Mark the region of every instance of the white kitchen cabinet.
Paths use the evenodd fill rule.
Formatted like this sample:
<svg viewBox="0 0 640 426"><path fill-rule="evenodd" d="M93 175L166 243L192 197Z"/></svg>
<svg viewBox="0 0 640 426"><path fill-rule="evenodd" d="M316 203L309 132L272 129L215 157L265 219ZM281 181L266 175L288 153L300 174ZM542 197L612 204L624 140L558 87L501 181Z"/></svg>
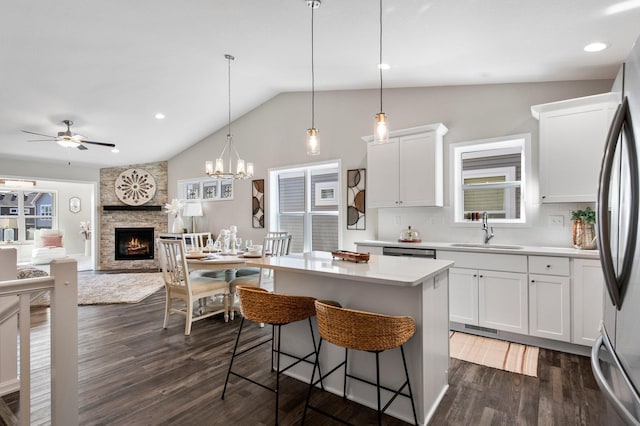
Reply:
<svg viewBox="0 0 640 426"><path fill-rule="evenodd" d="M599 333L599 329L603 316L604 278L599 260L574 259L573 262L573 274L572 287L573 295L572 342L578 344L592 346Z"/></svg>
<svg viewBox="0 0 640 426"><path fill-rule="evenodd" d="M524 334L528 332L527 258L527 256L515 255L461 252L451 251L437 251L437 258L454 261L456 267L450 269L450 321L458 322Z"/></svg>
<svg viewBox="0 0 640 426"><path fill-rule="evenodd" d="M423 206L443 206L443 135L447 133L448 129L440 123L402 130L390 133L389 144L372 144L373 136L362 137L367 143L367 164L368 172L367 205L372 208L384 207Z"/></svg>
<svg viewBox="0 0 640 426"><path fill-rule="evenodd" d="M479 326L517 333L528 334L528 302L527 275L523 273L518 273L478 270L479 296Z"/></svg>
<svg viewBox="0 0 640 426"><path fill-rule="evenodd" d="M570 272L569 259L563 257L529 256L529 335L569 342L571 338L571 309Z"/></svg>
<svg viewBox="0 0 640 426"><path fill-rule="evenodd" d="M449 312L451 321L474 325L478 325L478 271L473 269L457 268L449 268Z"/></svg>
<svg viewBox="0 0 640 426"><path fill-rule="evenodd" d="M546 203L559 202L595 202L596 199L601 158L609 126L620 97L612 93L597 95L532 106L531 110L534 117L539 119L539 184L541 201Z"/></svg>

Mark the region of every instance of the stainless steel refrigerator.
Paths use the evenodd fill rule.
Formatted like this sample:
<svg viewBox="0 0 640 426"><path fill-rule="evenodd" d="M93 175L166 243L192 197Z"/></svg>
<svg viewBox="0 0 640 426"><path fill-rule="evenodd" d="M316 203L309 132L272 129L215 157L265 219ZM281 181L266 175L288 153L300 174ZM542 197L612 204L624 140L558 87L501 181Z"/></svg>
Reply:
<svg viewBox="0 0 640 426"><path fill-rule="evenodd" d="M594 374L599 386L620 423L640 425L640 241L638 237L640 179L639 175L638 146L640 135L640 41L637 41L614 82L613 91L620 94L620 104L612 121L607 140L600 175L597 209L599 244L600 256L607 290L604 296L604 320L600 335L593 347L591 361Z"/></svg>

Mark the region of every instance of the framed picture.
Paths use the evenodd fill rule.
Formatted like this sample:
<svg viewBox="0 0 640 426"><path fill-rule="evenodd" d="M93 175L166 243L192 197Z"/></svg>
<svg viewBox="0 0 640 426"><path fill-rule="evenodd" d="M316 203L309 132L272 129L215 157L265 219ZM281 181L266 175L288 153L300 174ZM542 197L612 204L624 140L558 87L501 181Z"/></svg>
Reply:
<svg viewBox="0 0 640 426"><path fill-rule="evenodd" d="M81 210L81 201L79 197L71 197L69 200L69 208L70 212L75 213L79 213Z"/></svg>
<svg viewBox="0 0 640 426"><path fill-rule="evenodd" d="M365 203L366 175L366 169L358 169L348 170L347 175L347 229L352 230L366 230L366 207Z"/></svg>
<svg viewBox="0 0 640 426"><path fill-rule="evenodd" d="M252 228L264 228L264 219L265 221L264 212L264 179L252 180Z"/></svg>
<svg viewBox="0 0 640 426"><path fill-rule="evenodd" d="M338 182L320 182L315 184L315 205L322 206L337 205L338 187Z"/></svg>

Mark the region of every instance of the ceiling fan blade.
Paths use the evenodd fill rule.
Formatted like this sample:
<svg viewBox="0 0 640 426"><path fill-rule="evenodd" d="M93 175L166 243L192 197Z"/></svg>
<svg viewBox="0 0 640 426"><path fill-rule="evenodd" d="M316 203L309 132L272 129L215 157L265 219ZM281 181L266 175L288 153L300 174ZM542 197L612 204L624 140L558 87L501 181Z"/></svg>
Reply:
<svg viewBox="0 0 640 426"><path fill-rule="evenodd" d="M81 144L76 147L80 150L87 150L89 149L85 146Z"/></svg>
<svg viewBox="0 0 640 426"><path fill-rule="evenodd" d="M108 143L92 141L82 140L81 143L86 143L98 145L109 147L115 147L116 145L112 143Z"/></svg>
<svg viewBox="0 0 640 426"><path fill-rule="evenodd" d="M49 137L53 139L54 139L57 137L44 134L33 132L24 130L20 130L25 133L32 134L40 136Z"/></svg>
<svg viewBox="0 0 640 426"><path fill-rule="evenodd" d="M27 142L33 142L48 141L55 141L55 139L44 139L42 140L27 140Z"/></svg>

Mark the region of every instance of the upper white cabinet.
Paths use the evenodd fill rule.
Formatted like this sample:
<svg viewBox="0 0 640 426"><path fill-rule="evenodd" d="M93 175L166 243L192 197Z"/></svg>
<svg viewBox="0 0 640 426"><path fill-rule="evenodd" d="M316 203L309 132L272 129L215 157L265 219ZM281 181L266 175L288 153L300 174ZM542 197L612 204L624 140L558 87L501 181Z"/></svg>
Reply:
<svg viewBox="0 0 640 426"><path fill-rule="evenodd" d="M620 97L617 93L603 94L532 106L531 110L534 117L539 120L539 184L541 201L546 203L559 202L596 202L599 173L607 132Z"/></svg>
<svg viewBox="0 0 640 426"><path fill-rule="evenodd" d="M440 123L392 132L388 144L372 144L373 137L369 136L361 138L367 143L367 158L368 176L367 201L369 207L438 206L443 206L443 136L449 131L441 122Z"/></svg>

